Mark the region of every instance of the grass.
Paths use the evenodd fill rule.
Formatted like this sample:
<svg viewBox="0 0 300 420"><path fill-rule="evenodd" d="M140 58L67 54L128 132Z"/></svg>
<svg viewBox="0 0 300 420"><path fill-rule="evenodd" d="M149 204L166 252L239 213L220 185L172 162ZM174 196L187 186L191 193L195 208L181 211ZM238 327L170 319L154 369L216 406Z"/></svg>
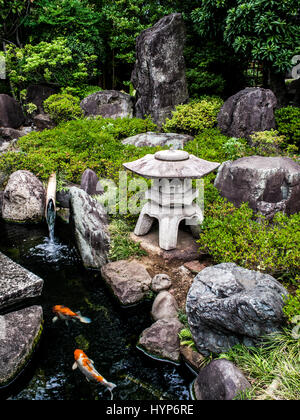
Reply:
<svg viewBox="0 0 300 420"><path fill-rule="evenodd" d="M234 347L226 353L220 355L219 358L226 358L238 366L248 379L252 386L251 390L239 396L240 399L263 400L300 400L300 339L294 338L291 329L284 329L282 332L271 334L265 337L262 346L258 347L247 347L243 345L238 345Z"/></svg>

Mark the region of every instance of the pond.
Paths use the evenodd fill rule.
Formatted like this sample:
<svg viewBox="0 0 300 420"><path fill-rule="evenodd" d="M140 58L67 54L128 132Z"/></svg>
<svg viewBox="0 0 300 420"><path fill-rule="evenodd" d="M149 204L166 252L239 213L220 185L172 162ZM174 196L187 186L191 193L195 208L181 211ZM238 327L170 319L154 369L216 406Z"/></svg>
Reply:
<svg viewBox="0 0 300 420"><path fill-rule="evenodd" d="M34 227L0 224L0 250L10 258L44 279L44 287L42 296L33 302L43 307L44 317L44 326L42 338L38 349L29 365L11 387L0 391L0 399L23 400L107 400L111 398L110 392L101 386L96 386L87 382L83 374L77 369L73 371L72 366L74 362L74 350L80 347L95 363L96 369L109 381L117 385L113 392L113 400L190 400L189 388L194 376L185 365L179 366L152 359L136 348L138 338L142 331L153 323L150 317L151 301L132 308L121 308L110 293L98 272L85 270L70 239L70 234L66 226L60 224L56 230L60 233L53 242L49 241L47 226ZM59 304L64 305L92 319L92 324L53 322L52 306Z"/></svg>

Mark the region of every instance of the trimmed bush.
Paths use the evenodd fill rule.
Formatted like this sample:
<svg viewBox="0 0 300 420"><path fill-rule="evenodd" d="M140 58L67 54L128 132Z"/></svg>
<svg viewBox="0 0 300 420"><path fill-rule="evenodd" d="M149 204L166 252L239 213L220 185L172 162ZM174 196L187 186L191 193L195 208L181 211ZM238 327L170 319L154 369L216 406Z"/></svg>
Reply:
<svg viewBox="0 0 300 420"><path fill-rule="evenodd" d="M254 215L247 203L242 204L240 208L235 208L233 204L211 193L214 200L205 203L205 216L199 240L200 249L211 255L216 263L232 262L249 269L268 273L278 278L282 277L292 282L299 271L300 263L300 246L299 242L300 228L300 213L289 216L277 212L272 222L260 216L258 220L254 219Z"/></svg>
<svg viewBox="0 0 300 420"><path fill-rule="evenodd" d="M49 113L50 116L55 123L58 124L65 121L74 120L83 117L83 112L80 106L80 98L67 94L56 94L51 96L44 101L44 108L45 112Z"/></svg>
<svg viewBox="0 0 300 420"><path fill-rule="evenodd" d="M223 104L223 100L216 97L204 97L199 101L193 101L188 104L177 106L173 114L171 119L167 119L165 124L163 126L163 130L166 132L184 133L194 135L201 133L204 129L212 128L217 125L217 116Z"/></svg>

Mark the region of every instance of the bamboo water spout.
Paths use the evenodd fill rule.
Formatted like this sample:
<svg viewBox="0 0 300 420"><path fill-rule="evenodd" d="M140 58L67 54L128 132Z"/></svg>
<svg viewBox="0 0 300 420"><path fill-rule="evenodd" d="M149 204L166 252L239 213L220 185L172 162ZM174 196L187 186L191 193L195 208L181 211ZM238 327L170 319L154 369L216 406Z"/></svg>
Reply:
<svg viewBox="0 0 300 420"><path fill-rule="evenodd" d="M46 199L45 214L45 218L46 218L49 230L50 240L54 240L54 231L56 215L56 190L57 188L56 173L53 173L50 177L48 183Z"/></svg>

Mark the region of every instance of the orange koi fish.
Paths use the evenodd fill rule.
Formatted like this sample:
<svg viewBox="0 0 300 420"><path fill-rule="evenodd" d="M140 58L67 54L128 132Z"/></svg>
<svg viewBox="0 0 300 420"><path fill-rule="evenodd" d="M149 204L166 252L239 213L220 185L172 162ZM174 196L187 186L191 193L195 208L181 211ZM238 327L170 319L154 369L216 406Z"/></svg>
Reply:
<svg viewBox="0 0 300 420"><path fill-rule="evenodd" d="M79 311L76 313L72 311L68 308L62 305L57 305L53 307L53 311L56 315L52 320L52 322L56 322L58 319L63 320L65 321L67 325L69 320L75 321L78 320L83 323L92 323L91 319L87 318L88 317L83 317Z"/></svg>
<svg viewBox="0 0 300 420"><path fill-rule="evenodd" d="M74 353L75 362L72 367L74 371L78 366L81 371L86 377L87 381L96 382L94 383L100 384L108 388L110 392L117 386L113 383L106 381L97 371L94 366L94 362L88 358L86 354L81 350L80 349L76 349Z"/></svg>

